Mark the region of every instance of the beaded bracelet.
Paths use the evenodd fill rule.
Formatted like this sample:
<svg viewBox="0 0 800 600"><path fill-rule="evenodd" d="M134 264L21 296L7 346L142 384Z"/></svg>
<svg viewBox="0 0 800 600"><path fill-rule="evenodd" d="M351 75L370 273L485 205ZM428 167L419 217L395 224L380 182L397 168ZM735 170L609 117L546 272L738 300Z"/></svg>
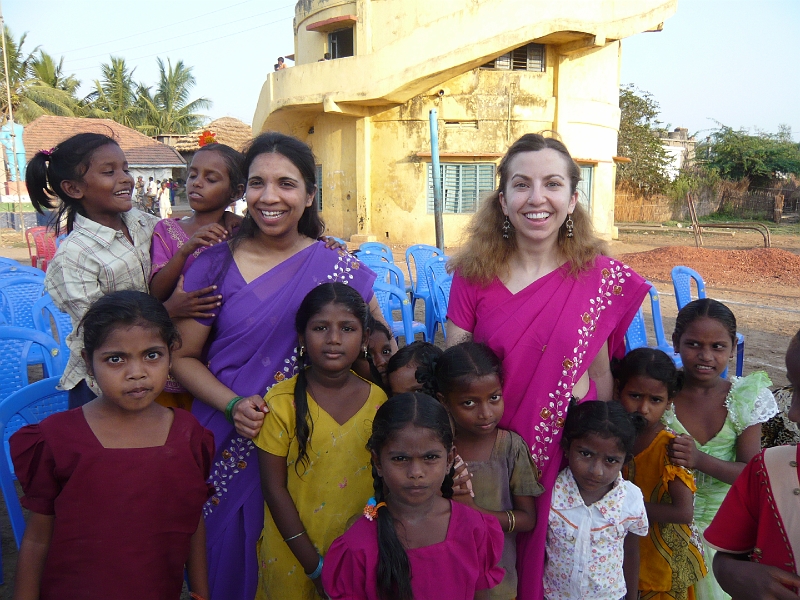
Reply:
<svg viewBox="0 0 800 600"><path fill-rule="evenodd" d="M318 564L315 570L311 573L306 575L310 580L314 580L320 577L323 567L323 557L320 555Z"/></svg>
<svg viewBox="0 0 800 600"><path fill-rule="evenodd" d="M232 412L235 406L244 397L240 396L235 396L227 405L225 411L224 410L226 420L233 424L233 419Z"/></svg>

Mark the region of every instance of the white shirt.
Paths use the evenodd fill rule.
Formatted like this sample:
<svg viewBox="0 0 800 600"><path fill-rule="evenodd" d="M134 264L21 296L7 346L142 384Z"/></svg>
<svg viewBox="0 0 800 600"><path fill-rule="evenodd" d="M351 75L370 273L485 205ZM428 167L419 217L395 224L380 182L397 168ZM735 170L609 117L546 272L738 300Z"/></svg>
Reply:
<svg viewBox="0 0 800 600"><path fill-rule="evenodd" d="M602 498L589 506L585 504L571 470L567 468L560 472L554 485L549 516L546 547L547 555L544 577L544 596L549 599L597 599L619 600L627 594L623 570L624 540L628 532L644 537L649 530L642 492L631 482L625 480L619 475L612 489Z"/></svg>
<svg viewBox="0 0 800 600"><path fill-rule="evenodd" d="M83 346L82 334L76 331L77 325L92 303L107 293L120 290L136 290L148 293L151 268L150 247L153 230L159 219L134 208L121 215L133 241L133 246L122 232L107 227L80 215L75 216L73 230L62 243L48 267L44 286L58 308L70 315L74 329L66 339L71 354L59 386L67 390L71 389L87 376L85 364L81 357Z"/></svg>

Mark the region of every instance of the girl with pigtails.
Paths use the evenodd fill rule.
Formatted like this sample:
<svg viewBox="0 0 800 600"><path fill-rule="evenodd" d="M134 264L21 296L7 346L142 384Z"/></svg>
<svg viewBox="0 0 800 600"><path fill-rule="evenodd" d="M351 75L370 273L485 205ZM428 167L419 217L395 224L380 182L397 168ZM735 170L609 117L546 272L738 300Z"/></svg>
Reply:
<svg viewBox="0 0 800 600"><path fill-rule="evenodd" d="M447 412L442 405L431 397L420 393L402 393L392 398L379 408L374 418L368 448L371 454L374 495L364 510L364 515L341 537L333 542L326 556L322 579L325 591L331 599L388 600L403 600L436 598L440 600L470 600L487 598L488 590L500 582L506 572L498 565L503 549L503 534L496 519L453 501L453 467L454 457L453 434Z"/></svg>

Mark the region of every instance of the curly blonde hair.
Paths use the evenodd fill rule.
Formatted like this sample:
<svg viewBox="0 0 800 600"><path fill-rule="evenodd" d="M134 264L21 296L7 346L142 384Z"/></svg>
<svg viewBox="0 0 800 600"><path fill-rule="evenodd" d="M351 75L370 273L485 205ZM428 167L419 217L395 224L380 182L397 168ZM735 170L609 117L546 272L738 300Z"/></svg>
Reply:
<svg viewBox="0 0 800 600"><path fill-rule="evenodd" d="M560 140L538 134L526 134L513 143L498 166L499 182L497 189L485 199L471 220L466 232L466 242L448 263L448 271L458 271L463 278L487 286L495 277L507 274L508 264L517 247L516 230L511 226L508 239L503 238L502 229L505 219L499 200L499 193L505 191L509 175L509 163L517 154L552 149L563 155L566 161L571 194L575 193L580 177L580 169ZM573 214L573 237L568 239L565 224L561 225L558 233L557 246L560 258L569 264L569 273L575 276L591 267L596 257L607 253L607 245L596 236L588 214L581 204L576 204Z"/></svg>

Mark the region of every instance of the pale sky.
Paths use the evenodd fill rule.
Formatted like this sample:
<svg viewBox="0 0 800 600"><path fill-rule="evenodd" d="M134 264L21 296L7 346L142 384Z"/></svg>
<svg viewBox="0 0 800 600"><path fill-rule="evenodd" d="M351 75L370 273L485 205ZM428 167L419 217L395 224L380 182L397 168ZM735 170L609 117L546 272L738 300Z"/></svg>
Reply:
<svg viewBox="0 0 800 600"><path fill-rule="evenodd" d="M92 81L100 76L99 65L112 55L122 57L135 69L134 79L153 85L157 75L156 58L182 60L193 68L197 83L193 97L205 96L214 102L206 113L210 117L233 116L251 124L261 86L278 57L294 52L292 28L294 0L134 0L6 0L2 3L3 17L16 37L29 32L24 48L29 51L38 45L56 57L64 56L65 72L75 74L84 84L80 92L89 93ZM677 13L665 22L663 32L639 34L623 41L621 81L651 92L661 107L663 122L673 127L682 126L702 136L719 122L734 128L756 128L774 133L782 123L792 127L795 140L800 140L800 78L797 74L797 58L800 52L800 0L679 0Z"/></svg>

